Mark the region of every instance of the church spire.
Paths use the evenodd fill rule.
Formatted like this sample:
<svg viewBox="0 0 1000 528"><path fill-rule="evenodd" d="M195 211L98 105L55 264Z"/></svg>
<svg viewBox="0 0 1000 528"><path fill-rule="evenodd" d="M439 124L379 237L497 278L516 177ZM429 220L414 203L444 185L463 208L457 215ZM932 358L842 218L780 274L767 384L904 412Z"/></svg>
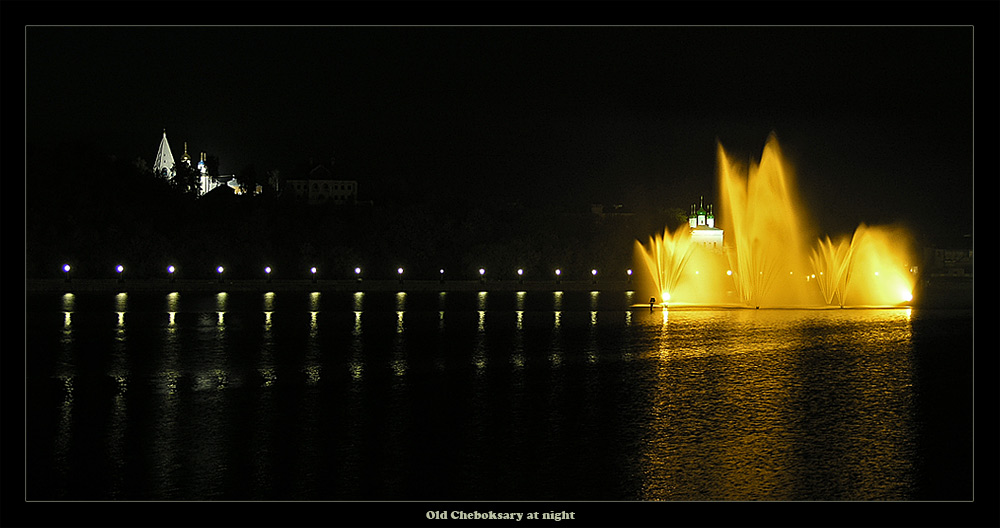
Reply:
<svg viewBox="0 0 1000 528"><path fill-rule="evenodd" d="M175 163L171 151L166 135L165 128L153 165L153 171L155 175L170 179L174 174Z"/></svg>

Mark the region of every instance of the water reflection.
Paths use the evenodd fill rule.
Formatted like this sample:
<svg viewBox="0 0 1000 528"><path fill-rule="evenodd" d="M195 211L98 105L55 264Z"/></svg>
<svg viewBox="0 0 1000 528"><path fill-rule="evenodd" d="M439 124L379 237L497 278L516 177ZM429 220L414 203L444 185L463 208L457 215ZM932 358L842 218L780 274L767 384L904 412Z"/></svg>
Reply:
<svg viewBox="0 0 1000 528"><path fill-rule="evenodd" d="M678 311L665 318L656 343L656 382L649 394L649 419L642 465L644 498L650 500L859 500L908 498L912 486L912 396L909 385L912 368L908 358L910 331L904 311L887 310L845 314L832 311L792 312L740 310L731 312Z"/></svg>
<svg viewBox="0 0 1000 528"><path fill-rule="evenodd" d="M87 295L52 297L43 324L50 335L46 376L61 380L61 397L51 400L43 445L47 493L60 498L78 488L76 474L94 465L80 460L83 449L109 473L98 493L107 498L187 499L193 497L276 498L296 493L328 499L405 496L410 476L440 462L445 476L429 478L443 489L469 481L477 490L506 490L524 486L523 469L541 461L552 470L544 483L573 497L655 500L907 500L921 469L916 414L918 380L911 310L651 310L632 307L632 295L594 292L553 293L542 293L473 291L447 294L431 293L322 293L325 310L319 310L319 292L247 294L159 294L114 296L119 323L108 315L108 295L101 297L96 318L87 312ZM441 413L433 433L414 427L416 418Z"/></svg>

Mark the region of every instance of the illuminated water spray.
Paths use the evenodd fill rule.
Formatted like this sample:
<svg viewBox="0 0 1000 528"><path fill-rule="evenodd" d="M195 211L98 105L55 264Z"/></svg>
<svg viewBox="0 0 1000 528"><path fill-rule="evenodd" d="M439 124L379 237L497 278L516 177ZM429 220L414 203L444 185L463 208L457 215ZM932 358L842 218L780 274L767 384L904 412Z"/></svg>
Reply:
<svg viewBox="0 0 1000 528"><path fill-rule="evenodd" d="M766 143L759 163L743 164L730 159L720 144L718 148L718 172L724 242L721 248L693 242L694 226L684 226L672 233L667 229L662 236L651 237L647 246L636 240L636 254L647 270L652 283L649 287L661 304L735 304L747 306L896 305L910 301L915 280L909 263L912 256L908 234L899 228L860 225L852 236L833 240L828 236L816 240L811 247L802 207L798 201L793 173L781 155L776 137L772 134Z"/></svg>

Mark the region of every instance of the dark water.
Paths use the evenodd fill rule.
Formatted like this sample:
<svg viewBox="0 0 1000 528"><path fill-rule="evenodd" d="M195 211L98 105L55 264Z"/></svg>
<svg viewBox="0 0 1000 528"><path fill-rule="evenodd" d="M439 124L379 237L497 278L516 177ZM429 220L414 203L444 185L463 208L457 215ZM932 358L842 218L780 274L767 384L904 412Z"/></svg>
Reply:
<svg viewBox="0 0 1000 528"><path fill-rule="evenodd" d="M829 501L968 500L972 498L972 314L970 310L669 310L632 309L628 293L277 293L28 294L26 310L26 496L28 500L596 500Z"/></svg>

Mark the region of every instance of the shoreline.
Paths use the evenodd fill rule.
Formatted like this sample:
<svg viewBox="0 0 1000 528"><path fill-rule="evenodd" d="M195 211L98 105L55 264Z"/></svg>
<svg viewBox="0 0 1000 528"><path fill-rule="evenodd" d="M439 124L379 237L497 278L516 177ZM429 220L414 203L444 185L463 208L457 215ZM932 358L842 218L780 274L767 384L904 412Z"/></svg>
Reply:
<svg viewBox="0 0 1000 528"><path fill-rule="evenodd" d="M535 281L499 280L495 281L461 280L315 280L228 280L222 281L206 279L144 279L119 281L114 279L29 279L25 281L25 294L44 293L118 293L149 292L155 293L190 292L216 293L221 292L361 292L554 292L602 292L623 293L637 290L637 284L626 281L591 281L587 280ZM973 281L943 280L920 284L916 301L899 306L926 308L973 308ZM743 306L725 305L717 308L734 308ZM693 308L697 307L677 305L676 308ZM805 308L831 308L831 306L818 306ZM860 306L846 308L865 308ZM711 308L706 305L700 308Z"/></svg>
<svg viewBox="0 0 1000 528"><path fill-rule="evenodd" d="M506 292L602 291L617 292L635 291L635 284L624 281L552 281L520 281L436 280L288 280L230 280L188 279L171 281L167 279L143 279L119 281L115 279L30 279L25 281L26 293L131 292L235 292L264 292L275 291L310 292L316 291L343 292L467 292L489 291Z"/></svg>

